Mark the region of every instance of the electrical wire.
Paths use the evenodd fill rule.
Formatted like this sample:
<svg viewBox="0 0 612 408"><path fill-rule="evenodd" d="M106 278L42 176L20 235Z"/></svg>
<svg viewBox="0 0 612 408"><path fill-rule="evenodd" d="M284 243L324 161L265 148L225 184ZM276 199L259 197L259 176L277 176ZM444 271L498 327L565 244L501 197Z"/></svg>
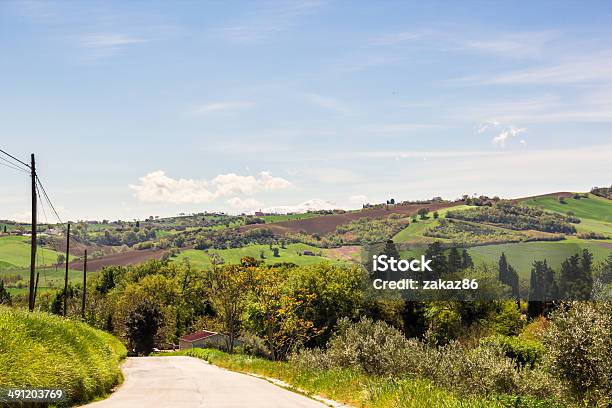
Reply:
<svg viewBox="0 0 612 408"><path fill-rule="evenodd" d="M21 164L25 166L26 168L31 169L30 165L29 165L22 161L18 159L14 156L1 149L0 148L0 153L2 153L14 160Z"/></svg>

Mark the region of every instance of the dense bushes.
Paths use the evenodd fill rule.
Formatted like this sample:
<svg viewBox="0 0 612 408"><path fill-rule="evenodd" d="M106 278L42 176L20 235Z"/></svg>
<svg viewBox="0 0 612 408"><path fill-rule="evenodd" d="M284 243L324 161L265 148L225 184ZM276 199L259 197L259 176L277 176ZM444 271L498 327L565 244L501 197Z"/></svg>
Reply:
<svg viewBox="0 0 612 408"><path fill-rule="evenodd" d="M593 402L598 402L604 406L612 401L612 303L606 302L597 303L579 302L572 302L561 306L551 317L551 322L545 337L548 346L551 371L569 384L574 394L583 396Z"/></svg>
<svg viewBox="0 0 612 408"><path fill-rule="evenodd" d="M566 233L571 234L576 232L576 228L569 222L576 221L575 219L554 213L547 213L540 209L530 207L521 205L516 205L505 202L500 202L491 207L481 207L458 211L449 211L445 217L467 221L484 222L517 230L534 230L552 233Z"/></svg>
<svg viewBox="0 0 612 408"><path fill-rule="evenodd" d="M42 313L31 313L21 310L0 307L0 387L24 387L61 388L66 392L70 403L84 402L105 394L115 385L122 380L118 362L126 356L126 349L119 341L111 335L92 328L85 324Z"/></svg>
<svg viewBox="0 0 612 408"><path fill-rule="evenodd" d="M532 368L541 361L545 351L545 347L539 341L526 339L519 337L497 335L481 339L481 345L484 347L493 347L498 348L503 351L506 356L510 358L520 367L527 367Z"/></svg>

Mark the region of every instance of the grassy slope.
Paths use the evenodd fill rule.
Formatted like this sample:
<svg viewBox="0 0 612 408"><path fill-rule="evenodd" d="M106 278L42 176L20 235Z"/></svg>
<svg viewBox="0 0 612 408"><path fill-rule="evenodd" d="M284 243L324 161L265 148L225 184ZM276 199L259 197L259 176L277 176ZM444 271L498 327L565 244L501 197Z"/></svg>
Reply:
<svg viewBox="0 0 612 408"><path fill-rule="evenodd" d="M87 401L105 394L122 379L119 363L126 355L126 348L113 336L82 323L43 313L29 313L22 310L0 307L0 385L7 387L43 387L64 389L68 396L71 404Z"/></svg>
<svg viewBox="0 0 612 408"><path fill-rule="evenodd" d="M29 265L30 261L30 238L22 236L4 236L0 238L0 261L16 267L25 267ZM41 265L44 258L44 264L50 265L56 262L59 253L55 251L39 247L37 251L37 257Z"/></svg>
<svg viewBox="0 0 612 408"><path fill-rule="evenodd" d="M610 253L610 249L603 246L595 242L580 240L574 238L563 241L553 242L529 242L479 246L468 248L468 252L476 265L485 264L497 266L501 252L505 253L509 263L516 269L521 279L529 279L531 268L533 261L546 259L549 265L558 271L563 260L577 253L581 253L584 248L589 249L594 255L594 259L596 263L606 258ZM424 253L424 248L417 248L400 252L403 257L418 257Z"/></svg>
<svg viewBox="0 0 612 408"><path fill-rule="evenodd" d="M424 380L413 379L393 380L368 376L351 370L313 371L299 370L285 362L275 362L244 355L230 355L216 350L206 349L194 349L171 353L164 353L159 355L187 355L200 358L218 366L235 371L260 375L281 380L293 387L309 395L317 395L356 407L373 408L408 408L441 407L452 408L456 407L469 408L499 407L506 406L491 399L477 398L463 398L439 388Z"/></svg>
<svg viewBox="0 0 612 408"><path fill-rule="evenodd" d="M250 256L260 260L260 251L264 251L266 257L265 262L271 264L281 262L292 262L299 265L308 265L317 264L323 261L329 261L333 263L344 263L340 261L318 256L299 256L297 252L301 253L305 250L309 250L316 254L322 251L325 256L326 250L299 243L294 244L288 244L286 249L279 248L280 257L274 257L268 245L250 245L246 247L240 248L220 250L209 250L209 253L215 253L222 257L226 263L239 263L242 256ZM184 259L189 259L190 263L197 267L206 267L211 265L210 260L206 252L192 249L181 252L174 260L181 261Z"/></svg>
<svg viewBox="0 0 612 408"><path fill-rule="evenodd" d="M612 201L590 194L589 199L584 199L576 200L570 197L565 199L566 204L562 204L554 197L543 197L528 199L521 203L531 206L543 207L546 210L564 214L568 211L572 211L578 218L586 218L609 223L612 223Z"/></svg>
<svg viewBox="0 0 612 408"><path fill-rule="evenodd" d="M425 230L438 224L438 220L434 219L430 214L429 218L425 220L418 219L416 223L411 222L410 225L398 233L393 238L394 242L398 243L409 242L414 242L421 243L437 241L445 242L450 240L422 236ZM456 211L470 208L470 206L464 205L454 206L456 207L445 208L438 211L441 218L449 211Z"/></svg>

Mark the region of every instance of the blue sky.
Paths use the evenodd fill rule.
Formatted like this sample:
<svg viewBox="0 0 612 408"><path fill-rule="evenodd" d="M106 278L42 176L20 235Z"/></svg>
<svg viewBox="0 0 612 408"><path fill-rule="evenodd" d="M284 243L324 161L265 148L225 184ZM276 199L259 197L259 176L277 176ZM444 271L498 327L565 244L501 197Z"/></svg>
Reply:
<svg viewBox="0 0 612 408"><path fill-rule="evenodd" d="M239 211L280 207L286 209L323 206L354 207L391 198L400 199L451 198L474 193L511 197L563 190L585 191L592 186L609 184L612 166L612 2L345 2L313 1L268 2L86 2L0 1L0 147L24 159L36 152L41 178L63 217L72 219L131 218L209 210ZM28 180L19 173L0 166L0 218L24 219L28 213Z"/></svg>

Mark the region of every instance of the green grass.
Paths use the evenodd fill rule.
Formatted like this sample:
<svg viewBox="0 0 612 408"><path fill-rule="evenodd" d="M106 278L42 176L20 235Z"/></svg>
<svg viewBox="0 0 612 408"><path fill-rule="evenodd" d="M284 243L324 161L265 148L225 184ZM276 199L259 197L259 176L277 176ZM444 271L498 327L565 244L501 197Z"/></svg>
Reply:
<svg viewBox="0 0 612 408"><path fill-rule="evenodd" d="M67 405L85 402L104 395L122 380L119 363L126 355L126 350L119 340L109 334L93 328L84 323L66 319L43 313L28 313L27 311L0 306L0 384L4 387L25 387L58 388L63 389L68 397Z"/></svg>
<svg viewBox="0 0 612 408"><path fill-rule="evenodd" d="M0 239L0 263L1 261L0 268L6 264L16 267L27 267L30 263L30 253L31 249L29 237L19 236L2 236ZM38 262L42 264L43 258L45 264L50 265L56 262L59 253L55 251L39 247L38 246L37 254Z"/></svg>
<svg viewBox="0 0 612 408"><path fill-rule="evenodd" d="M509 263L513 266L522 279L529 279L533 261L546 259L553 269L559 270L562 262L567 258L577 253L581 253L585 248L593 253L595 262L603 261L610 253L610 249L605 247L601 243L571 238L563 241L549 242L527 242L477 246L468 248L468 252L476 265L485 264L497 267L501 252L505 253ZM420 245L408 250L399 251L403 258L413 257L417 258L424 254L426 246Z"/></svg>
<svg viewBox="0 0 612 408"><path fill-rule="evenodd" d="M351 370L329 370L325 371L301 370L286 362L275 362L240 354L231 355L217 350L207 349L193 349L170 353L162 353L158 355L186 355L202 359L212 364L234 371L253 374L281 380L292 388L308 395L318 395L342 403L357 407L372 408L412 408L443 407L450 408L459 407L463 408L508 407L515 405L500 402L493 398L461 397L435 386L428 381L417 379L390 379L370 376Z"/></svg>
<svg viewBox="0 0 612 408"><path fill-rule="evenodd" d="M448 242L452 240L437 238L425 237L423 234L426 230L439 224L439 220L433 218L432 214L430 214L428 219L422 220L418 218L416 224L411 221L410 225L398 233L393 238L394 242L399 243L413 242L414 243L426 243L435 241ZM443 218L448 211L456 211L470 208L472 206L462 205L442 209L438 211L440 218Z"/></svg>
<svg viewBox="0 0 612 408"><path fill-rule="evenodd" d="M522 203L527 205L541 207L546 210L564 214L568 211L574 212L575 216L581 218L586 218L605 222L612 223L612 201L589 193L589 198L576 200L571 197L565 198L566 204L561 204L558 199L552 196L534 198L523 201Z"/></svg>
<svg viewBox="0 0 612 408"><path fill-rule="evenodd" d="M529 279L532 264L534 260L541 260L546 259L549 265L554 269L559 270L562 262L568 257L577 253L581 253L584 248L589 249L594 255L595 263L604 259L610 254L610 249L593 242L575 239L556 242L539 242L515 243L474 247L468 249L469 254L471 255L475 264L485 263L495 265L497 265L501 252L505 253L509 263L517 270L522 279Z"/></svg>
<svg viewBox="0 0 612 408"><path fill-rule="evenodd" d="M28 293L29 277L30 272L28 268L22 268L2 269L0 266L0 280L5 281L5 285L11 294ZM55 290L63 288L65 276L65 268L59 267L56 271L55 267L40 268L39 266L38 271L40 271L38 292L41 293L51 290ZM73 284L82 283L82 271L69 269L69 282ZM15 282L8 280L16 275L21 276L20 285ZM95 279L97 272L88 272L88 280Z"/></svg>
<svg viewBox="0 0 612 408"><path fill-rule="evenodd" d="M211 265L209 254L218 254L226 263L233 264L239 263L241 258L245 256L250 256L256 259L260 260L260 252L264 251L265 257L264 261L268 264L272 264L282 262L291 262L300 265L308 265L317 264L326 261L334 263L344 263L347 261L341 261L321 256L312 256L298 255L298 253L303 253L304 250L309 250L316 254L322 252L324 256L327 251L301 243L296 243L292 244L288 244L285 249L279 248L279 257L274 257L268 245L250 245L246 247L222 250L210 249L208 253L202 250L191 249L183 251L172 260L179 262L187 258L191 264L197 267L203 268Z"/></svg>

